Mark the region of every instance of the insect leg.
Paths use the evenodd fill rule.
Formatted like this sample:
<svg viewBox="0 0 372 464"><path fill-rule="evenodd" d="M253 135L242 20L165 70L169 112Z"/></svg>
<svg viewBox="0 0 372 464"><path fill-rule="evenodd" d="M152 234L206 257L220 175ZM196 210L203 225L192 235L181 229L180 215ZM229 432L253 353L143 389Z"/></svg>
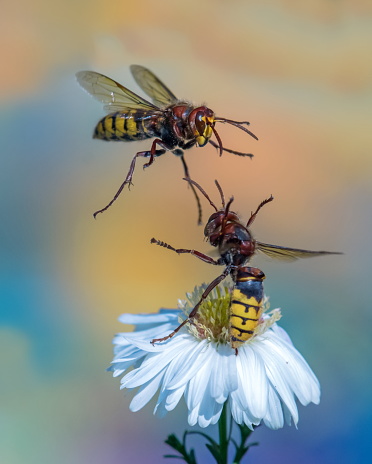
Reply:
<svg viewBox="0 0 372 464"><path fill-rule="evenodd" d="M228 266L223 273L211 282L203 293L200 300L190 313L189 315L175 330L165 337L159 339L155 339L151 340L151 344L165 341L171 338L191 319L195 317L201 304L207 297L212 290L223 280L228 276L230 272L230 268Z"/></svg>
<svg viewBox="0 0 372 464"><path fill-rule="evenodd" d="M247 228L252 224L256 217L260 209L266 204L272 201L273 201L274 197L271 195L269 198L261 202L254 213L251 213L250 219L248 221L246 226Z"/></svg>
<svg viewBox="0 0 372 464"><path fill-rule="evenodd" d="M189 253L195 256L205 262L215 265L221 265L221 262L210 257L196 250L186 249L176 249L170 245L154 238L152 238L150 242L171 250L179 254L185 253Z"/></svg>
<svg viewBox="0 0 372 464"><path fill-rule="evenodd" d="M202 225L202 209L200 200L198 195L194 186L191 182L188 182L191 188L197 203L198 215L198 225ZM189 179L190 177L188 169L188 167L184 158L183 153L180 157L182 162L186 179Z"/></svg>
<svg viewBox="0 0 372 464"><path fill-rule="evenodd" d="M121 185L111 201L103 208L96 211L93 215L96 219L97 214L101 213L105 211L114 203L121 193L127 183L128 186L132 185L132 179L136 161L137 157L141 156L142 157L146 157L151 156L151 151L144 151L142 152L138 152L133 158L131 162L129 170L126 177L124 181ZM156 150L154 156L159 156L165 153L165 150Z"/></svg>
<svg viewBox="0 0 372 464"><path fill-rule="evenodd" d="M149 162L143 165L143 169L144 169L150 166L154 161L155 156L160 156L158 155L163 154L167 151L171 151L172 148L165 144L162 140L158 138L153 141L150 151L140 152L138 152L142 154L139 156L150 156L150 158ZM162 146L163 150L156 150L156 145Z"/></svg>

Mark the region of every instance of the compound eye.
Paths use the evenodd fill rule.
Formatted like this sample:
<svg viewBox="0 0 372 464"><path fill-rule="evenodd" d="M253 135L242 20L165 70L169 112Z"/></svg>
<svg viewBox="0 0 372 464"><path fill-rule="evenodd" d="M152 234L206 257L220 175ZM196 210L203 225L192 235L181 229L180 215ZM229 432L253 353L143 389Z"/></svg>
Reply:
<svg viewBox="0 0 372 464"><path fill-rule="evenodd" d="M204 112L198 112L195 119L195 125L198 132L201 137L204 134L206 127L205 117L203 113Z"/></svg>

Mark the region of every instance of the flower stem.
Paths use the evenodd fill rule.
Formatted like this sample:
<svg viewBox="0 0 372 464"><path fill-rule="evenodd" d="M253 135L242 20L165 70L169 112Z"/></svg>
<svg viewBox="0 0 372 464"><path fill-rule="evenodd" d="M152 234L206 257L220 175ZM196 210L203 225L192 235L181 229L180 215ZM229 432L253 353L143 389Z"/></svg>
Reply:
<svg viewBox="0 0 372 464"><path fill-rule="evenodd" d="M183 459L188 464L197 464L195 453L192 448L188 453L186 445L186 438L190 435L199 435L203 437L207 440L206 446L213 456L217 464L228 464L228 452L229 444L232 443L235 448L235 456L233 460L233 464L239 464L251 446L257 446L259 443L252 443L248 445L246 443L253 431L244 424L237 424L240 432L240 445L232 437L232 427L234 422L228 411L228 407L225 402L222 410L220 418L218 422L219 439L219 443L205 433L200 431L185 431L182 442L172 433L165 442L181 455L164 455L165 458ZM228 415L230 421L230 425L228 428Z"/></svg>
<svg viewBox="0 0 372 464"><path fill-rule="evenodd" d="M226 403L225 401L218 425L219 429L219 434L220 456L220 460L219 464L228 464L228 450L229 440L227 434L227 408Z"/></svg>

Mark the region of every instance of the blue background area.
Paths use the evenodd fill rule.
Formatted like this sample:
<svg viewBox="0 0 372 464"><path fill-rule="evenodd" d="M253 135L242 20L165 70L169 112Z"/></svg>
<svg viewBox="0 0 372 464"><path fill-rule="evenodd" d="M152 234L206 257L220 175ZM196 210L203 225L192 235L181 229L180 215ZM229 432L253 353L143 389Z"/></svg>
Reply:
<svg viewBox="0 0 372 464"><path fill-rule="evenodd" d="M123 312L155 312L161 307L176 307L178 299L199 284L213 280L219 270L189 256L177 256L149 243L152 236L180 247L211 251L203 239L203 228L197 227L194 200L183 180L182 164L172 154L163 155L145 173L138 162L131 191L126 191L111 210L93 220L92 213L106 204L123 180L134 152L148 148L148 143L108 144L90 139L95 124L104 114L101 106L78 87L73 73L90 68L108 75L139 92L128 70L132 62L149 66L179 97L207 103L222 117L251 121L251 130L261 139L257 142L239 130L221 125L217 127L225 146L255 153L253 161L226 154L220 158L212 147L190 149L187 159L192 176L219 202L213 180L218 177L227 197L235 195L234 208L246 219L259 202L273 193L275 201L262 210L252 229L259 241L302 248L344 251L344 255L282 265L260 256L254 262L267 276L265 287L273 307L282 307L282 324L321 382L322 394L320 406L300 407L300 425L273 432L262 426L252 436L261 446L251 449L251 462L343 464L371 462L371 313L370 261L372 142L370 126L372 102L372 10L369 3L316 1L305 4L277 1L256 2L246 1L164 2L162 8L147 0L137 3L84 1L75 4L43 1L4 6L3 16L9 26L0 28L3 69L0 78L0 137L1 143L0 200L0 462L5 464L162 462L162 455L170 451L162 442L171 433L183 434L186 412L183 404L161 421L152 415L154 400L137 414L128 410L132 394L119 391L119 381L104 371L112 359L112 335L124 328L116 319ZM213 462L200 441L191 439L202 462ZM212 212L204 201L204 220Z"/></svg>

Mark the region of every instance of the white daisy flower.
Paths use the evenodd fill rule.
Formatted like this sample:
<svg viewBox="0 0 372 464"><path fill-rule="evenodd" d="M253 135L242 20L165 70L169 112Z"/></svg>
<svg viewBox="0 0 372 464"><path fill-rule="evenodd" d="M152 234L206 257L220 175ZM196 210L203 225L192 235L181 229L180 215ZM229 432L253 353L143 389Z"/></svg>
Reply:
<svg viewBox="0 0 372 464"><path fill-rule="evenodd" d="M263 421L271 430L283 427L284 423L297 425L298 415L296 399L303 405L320 402L320 388L318 380L302 356L295 348L286 332L275 323L281 317L279 309L272 311L271 315L263 314L254 335L236 351L230 345L228 330L231 285L224 284L214 289L199 309L197 317L193 319L193 323L188 323L173 337L164 342L152 345L151 340L168 336L180 323L196 304L206 286L197 287L192 294L187 294L188 301L179 301L179 310L160 310L158 314L124 314L119 319L122 323L135 325L135 332L117 334L114 340L114 358L110 369L115 377L122 376L121 389L139 389L129 406L132 411L137 411L147 404L159 390L154 413L162 416L175 408L183 396L187 405L189 425L207 426L218 422L225 402L228 402L232 417L239 424L245 424L252 429Z"/></svg>

